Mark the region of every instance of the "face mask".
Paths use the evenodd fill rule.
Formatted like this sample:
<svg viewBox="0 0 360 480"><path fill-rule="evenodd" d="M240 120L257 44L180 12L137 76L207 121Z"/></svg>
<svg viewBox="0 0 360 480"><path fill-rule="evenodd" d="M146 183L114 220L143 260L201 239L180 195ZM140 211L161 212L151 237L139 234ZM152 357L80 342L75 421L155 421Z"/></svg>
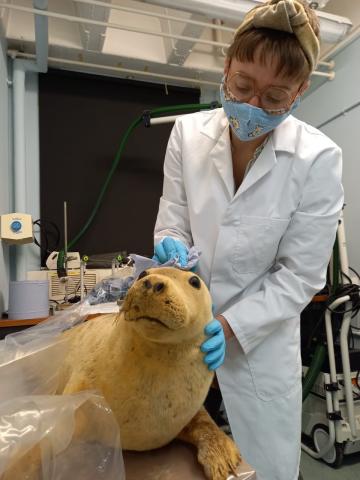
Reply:
<svg viewBox="0 0 360 480"><path fill-rule="evenodd" d="M280 115L271 115L261 108L256 107L246 103L235 102L228 98L224 92L224 85L222 81L220 88L220 96L222 105L233 131L240 140L245 141L250 141L273 130L291 114L300 103L300 95L295 101L289 111L286 112Z"/></svg>

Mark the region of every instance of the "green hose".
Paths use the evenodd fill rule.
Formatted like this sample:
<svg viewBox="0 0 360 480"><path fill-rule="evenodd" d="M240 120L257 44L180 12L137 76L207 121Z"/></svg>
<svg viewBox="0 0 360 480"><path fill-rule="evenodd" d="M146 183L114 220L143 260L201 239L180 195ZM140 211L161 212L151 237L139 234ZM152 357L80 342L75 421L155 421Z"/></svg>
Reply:
<svg viewBox="0 0 360 480"><path fill-rule="evenodd" d="M94 207L87 221L79 232L68 244L67 248L69 249L73 247L85 233L88 229L93 221L101 205L106 192L118 165L124 149L129 138L134 129L143 122L143 115L135 119L128 128L123 137L111 167L99 194ZM213 102L214 103L198 104L187 104L156 108L147 112L150 117L160 117L167 113L177 113L183 111L187 112L201 110L207 110L219 107L219 103ZM65 250L61 250L58 255L57 264L57 269L60 276L64 275Z"/></svg>
<svg viewBox="0 0 360 480"><path fill-rule="evenodd" d="M311 390L322 368L327 352L325 345L319 343L316 347L313 358L306 375L303 380L302 391L302 401L304 402Z"/></svg>
<svg viewBox="0 0 360 480"><path fill-rule="evenodd" d="M339 285L340 277L340 258L339 251L338 236L336 236L335 242L333 250L333 282L332 289L331 293L334 294L337 289Z"/></svg>

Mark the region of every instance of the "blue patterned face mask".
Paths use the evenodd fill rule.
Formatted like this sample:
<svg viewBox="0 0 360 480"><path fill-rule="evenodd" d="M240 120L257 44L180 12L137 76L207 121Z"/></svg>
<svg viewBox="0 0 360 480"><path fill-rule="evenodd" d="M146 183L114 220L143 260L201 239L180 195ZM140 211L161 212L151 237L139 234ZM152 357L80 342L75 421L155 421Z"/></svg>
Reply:
<svg viewBox="0 0 360 480"><path fill-rule="evenodd" d="M222 81L220 88L220 96L222 105L233 131L240 140L245 141L250 141L273 130L291 114L300 103L300 95L295 101L289 110L282 114L273 115L260 108L251 105L246 103L242 103L234 101L227 95L224 89L224 84Z"/></svg>

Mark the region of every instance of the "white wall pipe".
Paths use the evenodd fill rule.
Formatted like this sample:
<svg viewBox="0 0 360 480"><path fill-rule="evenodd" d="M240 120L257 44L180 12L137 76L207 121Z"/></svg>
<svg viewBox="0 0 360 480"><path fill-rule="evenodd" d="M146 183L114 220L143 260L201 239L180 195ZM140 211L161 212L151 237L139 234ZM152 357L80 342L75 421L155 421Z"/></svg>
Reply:
<svg viewBox="0 0 360 480"><path fill-rule="evenodd" d="M219 86L219 82L203 80L196 78L183 77L179 76L164 74L160 74L152 72L135 70L136 69L128 69L124 68L85 62L49 57L48 59L49 63L61 64L65 65L95 69L106 71L144 76L148 78L156 78L165 81L170 80L168 81L185 82L194 85L200 85L202 84L217 87ZM12 50L8 50L9 55L24 58L35 58L35 55Z"/></svg>
<svg viewBox="0 0 360 480"><path fill-rule="evenodd" d="M121 11L159 18L176 22L181 23L191 24L208 28L220 30L225 31L232 33L236 30L231 27L227 27L222 25L218 27L208 22L204 22L191 19L183 18L172 15L164 14L143 10L136 8L125 7L120 5L110 4L102 1L94 0L73 0L74 2L79 3L83 3L91 5L99 6L113 10Z"/></svg>
<svg viewBox="0 0 360 480"><path fill-rule="evenodd" d="M26 61L14 59L13 64L13 120L14 124L13 128L14 136L14 201L15 211L21 213L26 213L26 165L25 142L25 83ZM16 246L16 280L24 280L26 277L26 254L25 249L21 246Z"/></svg>
<svg viewBox="0 0 360 480"><path fill-rule="evenodd" d="M14 167L14 204L16 212L27 213L26 190L26 150L25 146L26 142L25 135L25 84L27 72L43 72L47 70L48 32L48 22L47 18L40 18L36 15L34 20L35 24L35 36L36 52L35 61L21 60L13 57L13 103ZM16 250L16 280L25 280L27 271L26 252L23 246L18 246ZM34 0L34 7L42 9L47 9L47 0Z"/></svg>

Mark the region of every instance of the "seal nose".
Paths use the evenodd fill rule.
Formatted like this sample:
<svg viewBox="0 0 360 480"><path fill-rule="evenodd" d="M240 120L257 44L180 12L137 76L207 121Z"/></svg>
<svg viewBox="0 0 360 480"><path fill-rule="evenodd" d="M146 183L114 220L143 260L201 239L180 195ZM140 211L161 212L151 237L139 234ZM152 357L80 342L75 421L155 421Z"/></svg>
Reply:
<svg viewBox="0 0 360 480"><path fill-rule="evenodd" d="M163 282L159 282L154 285L153 290L155 293L159 293L163 291L165 288L165 284Z"/></svg>

